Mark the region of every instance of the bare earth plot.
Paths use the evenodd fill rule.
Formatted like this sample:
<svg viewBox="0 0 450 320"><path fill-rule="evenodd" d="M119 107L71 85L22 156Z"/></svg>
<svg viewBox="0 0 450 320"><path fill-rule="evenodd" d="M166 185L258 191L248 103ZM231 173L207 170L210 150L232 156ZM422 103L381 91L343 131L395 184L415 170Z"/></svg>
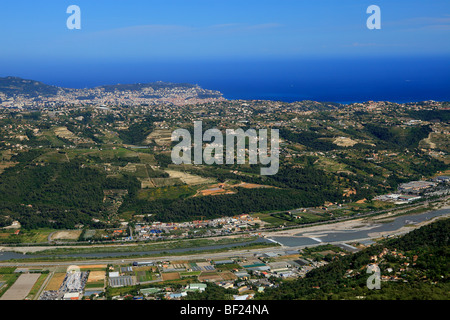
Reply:
<svg viewBox="0 0 450 320"><path fill-rule="evenodd" d="M66 273L55 273L53 276L45 289L47 291L58 291L61 286L66 275Z"/></svg>
<svg viewBox="0 0 450 320"><path fill-rule="evenodd" d="M164 170L169 174L170 178L178 178L184 183L190 185L195 185L213 183L215 182L214 179L208 178L206 178L199 176L194 175L179 171L173 170Z"/></svg>
<svg viewBox="0 0 450 320"><path fill-rule="evenodd" d="M144 143L150 143L154 140L156 144L163 146L161 145L170 145L171 143L171 138L172 132L169 130L164 130L158 129L154 131L149 135L148 135Z"/></svg>
<svg viewBox="0 0 450 320"><path fill-rule="evenodd" d="M210 281L215 282L222 281L223 279L219 273L214 271L210 271L206 272L202 272L198 277L198 280L203 282L204 281Z"/></svg>
<svg viewBox="0 0 450 320"><path fill-rule="evenodd" d="M219 274L221 278L225 281L233 281L237 279L237 276L231 272L229 271L224 271L226 272L222 272Z"/></svg>
<svg viewBox="0 0 450 320"><path fill-rule="evenodd" d="M105 271L91 271L88 278L87 283L97 282L102 281L105 279Z"/></svg>
<svg viewBox="0 0 450 320"><path fill-rule="evenodd" d="M106 265L99 264L97 265L87 265L79 266L80 269L104 269L108 266ZM103 270L102 272L104 273Z"/></svg>
<svg viewBox="0 0 450 320"><path fill-rule="evenodd" d="M180 276L178 272L173 272L171 273L162 273L162 277L163 281L173 280L177 280L180 279Z"/></svg>
<svg viewBox="0 0 450 320"><path fill-rule="evenodd" d="M0 162L0 174L3 173L3 172L6 168L11 167L17 164L16 162Z"/></svg>
<svg viewBox="0 0 450 320"><path fill-rule="evenodd" d="M76 135L75 135L65 127L58 127L54 129L54 131L56 136L61 137L67 139L71 139L76 138Z"/></svg>
<svg viewBox="0 0 450 320"><path fill-rule="evenodd" d="M355 141L349 138L345 137L338 137L332 142L335 144L339 146L348 147L350 147L358 143Z"/></svg>
<svg viewBox="0 0 450 320"><path fill-rule="evenodd" d="M61 239L68 240L77 240L80 236L82 231L80 230L70 230L66 231L59 231L52 234L51 239L52 240L63 240Z"/></svg>
<svg viewBox="0 0 450 320"><path fill-rule="evenodd" d="M37 273L33 274L24 274L20 275L16 281L5 293L0 299L1 300L22 300L26 298L30 291L33 287L35 283L39 278L41 274Z"/></svg>

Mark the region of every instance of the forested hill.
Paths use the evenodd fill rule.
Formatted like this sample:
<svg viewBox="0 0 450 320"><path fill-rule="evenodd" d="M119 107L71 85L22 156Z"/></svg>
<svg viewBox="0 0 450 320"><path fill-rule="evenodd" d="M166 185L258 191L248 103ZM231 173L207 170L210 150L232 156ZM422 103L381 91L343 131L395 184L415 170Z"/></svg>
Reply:
<svg viewBox="0 0 450 320"><path fill-rule="evenodd" d="M32 97L39 96L52 96L57 94L61 89L55 86L51 86L38 81L24 79L16 77L7 77L1 78L0 76L0 92L8 96L23 95Z"/></svg>
<svg viewBox="0 0 450 320"><path fill-rule="evenodd" d="M408 300L413 299L425 300L430 299L448 300L450 296L449 268L450 256L450 218L440 220L411 232L399 238L389 240L382 244L374 245L359 252L336 259L324 266L313 270L306 274L305 278L282 283L279 287L266 290L263 294L259 294L256 298L265 299L279 299L283 300L294 299L320 300L349 299L381 299L385 300L404 299ZM381 273L381 288L372 290L367 288L367 279L373 274L367 273L367 265L375 263L379 266Z"/></svg>

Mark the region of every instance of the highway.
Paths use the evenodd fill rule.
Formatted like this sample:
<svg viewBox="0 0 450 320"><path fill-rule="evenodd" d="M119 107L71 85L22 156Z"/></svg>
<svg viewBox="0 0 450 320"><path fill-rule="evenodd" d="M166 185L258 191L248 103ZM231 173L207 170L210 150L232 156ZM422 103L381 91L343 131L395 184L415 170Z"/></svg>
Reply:
<svg viewBox="0 0 450 320"><path fill-rule="evenodd" d="M18 267L31 266L46 267L77 265L102 264L128 264L134 261L150 261L186 260L205 259L215 260L222 259L226 259L230 257L250 257L262 253L283 250L297 250L309 246L315 246L328 243L335 244L340 244L343 242L319 242L310 245L294 246L284 246L241 250L237 249L231 249L226 251L211 253L205 252L201 252L193 254L177 255L167 255L155 256L144 258L140 257L128 258L113 258L65 261L45 262L7 262L0 262L0 267L4 267L13 266ZM262 234L269 239L274 236L281 235L287 232L295 232L300 229L304 232L309 232L309 228L313 232L317 231L317 227L332 229L336 229L340 228L344 230L343 224L352 222L348 220L341 220L328 225L320 224L316 224L311 226L298 228L287 228L280 230L264 233ZM390 233L389 236L392 236L398 233L398 229ZM367 240L372 238L366 238L362 239L355 239L352 241L363 240ZM449 208L447 205L443 207ZM414 229L410 227L410 231ZM293 237L293 234L288 235ZM426 222L431 222L431 220Z"/></svg>

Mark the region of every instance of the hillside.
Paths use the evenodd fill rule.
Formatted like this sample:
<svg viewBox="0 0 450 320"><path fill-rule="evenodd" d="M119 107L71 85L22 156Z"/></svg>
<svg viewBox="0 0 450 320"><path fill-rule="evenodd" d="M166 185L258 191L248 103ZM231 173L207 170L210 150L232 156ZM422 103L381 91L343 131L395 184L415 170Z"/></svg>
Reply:
<svg viewBox="0 0 450 320"><path fill-rule="evenodd" d="M363 299L387 300L406 299L418 299L423 300L450 299L450 286L448 269L450 257L450 219L446 218L415 230L399 238L389 240L382 244L375 245L359 252L336 259L324 266L313 270L307 274L305 278L283 283L277 288L267 290L264 294L258 296L262 299L279 299L284 300L295 299L318 300ZM365 284L370 274L366 273L367 266L375 262L381 270L381 288L377 290L369 290Z"/></svg>
<svg viewBox="0 0 450 320"><path fill-rule="evenodd" d="M0 92L8 96L13 96L22 95L31 97L44 96L52 96L57 94L61 89L55 86L50 86L38 81L24 79L16 77L7 77L1 78L0 76Z"/></svg>

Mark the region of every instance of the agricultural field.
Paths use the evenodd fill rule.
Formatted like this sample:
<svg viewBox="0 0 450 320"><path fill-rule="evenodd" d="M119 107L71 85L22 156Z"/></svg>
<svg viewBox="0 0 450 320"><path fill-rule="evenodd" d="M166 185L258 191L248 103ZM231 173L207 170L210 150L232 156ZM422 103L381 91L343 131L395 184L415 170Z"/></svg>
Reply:
<svg viewBox="0 0 450 320"><path fill-rule="evenodd" d="M6 168L11 167L17 164L16 162L10 161L12 154L10 150L4 150L0 151L0 174L3 173L3 172Z"/></svg>
<svg viewBox="0 0 450 320"><path fill-rule="evenodd" d="M275 226L279 226L284 224L287 222L284 220L273 216L269 213L255 213L257 214L252 214L253 217L256 217L260 219L263 223L264 224L269 224L275 227Z"/></svg>
<svg viewBox="0 0 450 320"><path fill-rule="evenodd" d="M106 274L107 273L103 270L104 271L92 271L91 269L86 285L86 289L101 288L103 288L105 284Z"/></svg>
<svg viewBox="0 0 450 320"><path fill-rule="evenodd" d="M197 195L207 196L214 195L234 194L237 192L237 188L251 189L264 188L272 188L272 186L260 185L262 184L249 183L234 181L234 183L231 183L227 181L223 183L214 184L203 187L197 193Z"/></svg>
<svg viewBox="0 0 450 320"><path fill-rule="evenodd" d="M341 172L352 173L348 169L346 165L326 157L319 157L315 164L316 164L318 168L325 170L329 172Z"/></svg>
<svg viewBox="0 0 450 320"><path fill-rule="evenodd" d="M26 298L26 299L31 300L35 298L44 282L47 278L50 275L47 273L42 273L39 278L35 283L29 292Z"/></svg>
<svg viewBox="0 0 450 320"><path fill-rule="evenodd" d="M103 281L105 280L106 276L106 272L104 271L90 271L88 279L88 283Z"/></svg>
<svg viewBox="0 0 450 320"><path fill-rule="evenodd" d="M101 163L106 163L111 161L115 159L130 158L135 160L139 160L139 155L137 152L121 147L108 147L110 148L87 149L73 149L67 150L68 156L71 160L78 157L95 159L95 161L99 161Z"/></svg>
<svg viewBox="0 0 450 320"><path fill-rule="evenodd" d="M138 193L138 199L143 199L148 201L152 201L160 199L168 199L172 200L173 199L186 198L192 196L196 193L198 188L196 187L185 185L180 186L171 186L159 188L147 189L140 190Z"/></svg>
<svg viewBox="0 0 450 320"><path fill-rule="evenodd" d="M50 240L54 241L59 240L70 240L74 241L78 240L82 232L81 230L67 230L63 231L59 231L55 232L50 236Z"/></svg>
<svg viewBox="0 0 450 320"><path fill-rule="evenodd" d="M156 165L157 163L155 158L153 154L146 153L140 152L139 151L138 155L141 163L151 165Z"/></svg>
<svg viewBox="0 0 450 320"><path fill-rule="evenodd" d="M162 277L163 281L179 280L181 278L179 273L177 272L171 272L167 273L162 273Z"/></svg>
<svg viewBox="0 0 450 320"><path fill-rule="evenodd" d="M31 273L29 274L21 274L11 287L1 296L0 300L21 300L25 299L30 292L34 285L38 280L42 274L36 273Z"/></svg>
<svg viewBox="0 0 450 320"><path fill-rule="evenodd" d="M107 265L101 264L96 264L92 265L82 265L78 267L82 270L97 271L104 271L107 267Z"/></svg>
<svg viewBox="0 0 450 320"><path fill-rule="evenodd" d="M224 271L226 272L221 272L219 273L220 277L224 280L222 281L233 281L237 279L237 276L233 273L229 271Z"/></svg>
<svg viewBox="0 0 450 320"><path fill-rule="evenodd" d="M137 282L142 282L155 280L156 276L155 273L158 269L155 267L148 266L144 266L142 267L134 267L133 270L135 277L136 275Z"/></svg>
<svg viewBox="0 0 450 320"><path fill-rule="evenodd" d="M55 229L43 228L34 230L14 229L0 229L0 244L3 240L4 243L47 243L49 235L56 230ZM14 234L17 232L19 234Z"/></svg>
<svg viewBox="0 0 450 320"><path fill-rule="evenodd" d="M351 147L358 143L358 142L346 137L338 137L332 142L335 144L342 147Z"/></svg>
<svg viewBox="0 0 450 320"><path fill-rule="evenodd" d="M66 139L73 139L77 137L76 135L75 135L65 127L57 127L53 129L53 130L56 136L59 137Z"/></svg>
<svg viewBox="0 0 450 320"><path fill-rule="evenodd" d="M43 137L50 142L50 144L56 147L62 147L67 144L67 143L62 140L58 139L58 138L53 130L43 130L42 133L42 137Z"/></svg>
<svg viewBox="0 0 450 320"><path fill-rule="evenodd" d="M190 185L199 185L203 184L214 183L214 179L210 178L206 178L184 172L173 170L165 170L170 176L171 178L175 178L179 179L184 183Z"/></svg>
<svg viewBox="0 0 450 320"><path fill-rule="evenodd" d="M70 162L70 160L68 157L66 152L60 151L50 151L35 159L36 162L42 163L59 163Z"/></svg>
<svg viewBox="0 0 450 320"><path fill-rule="evenodd" d="M58 291L61 286L63 282L66 275L66 272L62 273L63 272L57 272L56 274L55 272L47 285L45 289L45 291Z"/></svg>
<svg viewBox="0 0 450 320"><path fill-rule="evenodd" d="M152 178L148 180L141 181L142 188L159 188L163 187L176 186L185 184L181 179L177 178Z"/></svg>
<svg viewBox="0 0 450 320"><path fill-rule="evenodd" d="M18 278L20 274L14 273L15 267L3 267L1 268L0 269L0 297L2 297L5 292L13 285Z"/></svg>
<svg viewBox="0 0 450 320"><path fill-rule="evenodd" d="M183 278L184 277L197 277L203 272L201 271L189 271L185 272L180 272L180 276Z"/></svg>
<svg viewBox="0 0 450 320"><path fill-rule="evenodd" d="M243 269L242 268L239 264L235 263L231 263L233 264L226 264L216 265L216 269L220 271L226 271L238 269L237 270Z"/></svg>
<svg viewBox="0 0 450 320"><path fill-rule="evenodd" d="M198 276L198 280L202 282L205 281L212 281L214 282L223 281L223 279L220 273L215 271L206 271L208 272L203 272Z"/></svg>
<svg viewBox="0 0 450 320"><path fill-rule="evenodd" d="M169 130L165 130L157 129L152 132L152 133L148 135L144 142L144 144L149 144L153 142L154 142L158 145L162 146L171 144L171 138L172 132Z"/></svg>
<svg viewBox="0 0 450 320"><path fill-rule="evenodd" d="M96 230L86 230L82 238L82 240L88 240L94 237L96 233Z"/></svg>
<svg viewBox="0 0 450 320"><path fill-rule="evenodd" d="M139 282L145 282L154 280L154 275L152 271L150 270L144 270L140 269L142 270L135 270L135 275L138 283Z"/></svg>

